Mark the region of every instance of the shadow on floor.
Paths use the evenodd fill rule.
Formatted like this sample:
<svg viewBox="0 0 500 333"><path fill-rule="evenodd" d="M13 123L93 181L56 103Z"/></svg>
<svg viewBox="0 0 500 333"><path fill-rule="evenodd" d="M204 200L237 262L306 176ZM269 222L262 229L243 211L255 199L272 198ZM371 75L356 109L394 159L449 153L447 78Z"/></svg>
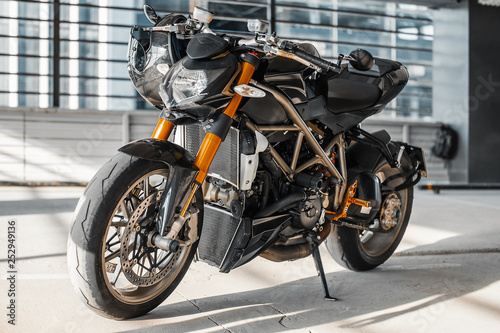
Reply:
<svg viewBox="0 0 500 333"><path fill-rule="evenodd" d="M223 331L228 328L232 332L256 332L265 327L265 332L280 332L286 329L304 329L343 320L341 327L362 329L372 324L380 323L405 314L412 314L407 324L414 327L413 331L432 317L432 313L420 319L421 310L446 306L443 302L479 290L500 279L500 272L485 260L475 261L473 255L464 254L454 257L453 263L445 264L442 256L419 258L400 258L392 259L383 267L370 272L358 273L343 271L327 275L332 294L342 300L338 302L327 302L321 296L321 286L318 277L306 278L269 288L202 298L194 298L174 304L163 305L144 316L130 321L152 320L166 318L176 320L173 324L151 326L147 328L148 332L181 332L205 329L211 332L218 328ZM500 310L492 307L488 304L473 304L497 312L500 316ZM498 254L482 254L494 260ZM131 330L130 332L139 332L144 330Z"/></svg>

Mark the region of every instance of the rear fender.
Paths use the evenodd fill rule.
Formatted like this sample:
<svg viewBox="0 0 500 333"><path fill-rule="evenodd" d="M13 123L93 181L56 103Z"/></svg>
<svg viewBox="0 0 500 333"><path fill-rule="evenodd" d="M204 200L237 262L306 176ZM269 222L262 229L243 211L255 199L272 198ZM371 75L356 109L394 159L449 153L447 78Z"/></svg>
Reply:
<svg viewBox="0 0 500 333"><path fill-rule="evenodd" d="M169 169L169 174L163 195L160 202L160 208L157 223L158 232L163 236L168 222L173 220L177 207L183 207L181 206L187 199L191 186L198 172L197 168L194 164L194 157L185 149L171 142L154 139L144 139L132 142L120 148L119 151L129 155L144 159L158 161L166 164Z"/></svg>
<svg viewBox="0 0 500 333"><path fill-rule="evenodd" d="M405 167L404 163L406 158L401 157L406 157L411 161L409 167L417 170L422 176L426 177L427 173L424 153L421 148L409 145L403 142L391 141L390 135L384 130L372 133L369 133L358 128L352 130L353 138L356 142L349 147L346 152L347 162L347 166L352 168L358 166L363 167L365 171L372 171L377 165L382 157L393 167Z"/></svg>
<svg viewBox="0 0 500 333"><path fill-rule="evenodd" d="M385 131L381 131L379 132L371 133L371 135L380 141L371 140L373 141L358 141L351 145L346 151L346 159L348 174L348 179L353 177L362 172L367 172L365 171L373 172L382 159L387 159L389 153L393 154L397 151L397 147L390 141L391 139L390 135ZM382 151L387 152L383 155ZM388 161L390 165L392 161Z"/></svg>
<svg viewBox="0 0 500 333"><path fill-rule="evenodd" d="M348 175L349 180L363 172L374 172L378 165L385 159L393 168L399 168L401 171L399 175L391 177L393 179L401 177L406 181L396 189L399 190L415 185L420 180L421 176L427 177L427 171L424 153L422 149L402 142L391 141L389 135L385 130L370 134L377 140L370 140L354 143L346 150L346 156ZM382 183L384 190L386 184Z"/></svg>

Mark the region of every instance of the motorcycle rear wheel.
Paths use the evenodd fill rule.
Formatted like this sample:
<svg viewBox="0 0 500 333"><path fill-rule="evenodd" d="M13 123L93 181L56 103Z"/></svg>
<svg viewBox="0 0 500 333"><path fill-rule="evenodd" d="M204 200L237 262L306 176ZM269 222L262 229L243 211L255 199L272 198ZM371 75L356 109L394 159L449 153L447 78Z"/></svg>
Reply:
<svg viewBox="0 0 500 333"><path fill-rule="evenodd" d="M68 241L68 265L73 286L83 301L93 310L102 316L114 319L123 319L135 317L145 314L158 306L172 293L184 276L195 254L201 230L203 211L203 199L200 191L196 194L190 207L191 215L179 233L181 240L192 240L191 245L183 246L174 251L164 251L151 244L151 235L156 232L156 222L159 200L168 178L169 169L167 165L161 162L142 159L119 153L99 170L87 187L77 206L74 216L74 221Z"/></svg>
<svg viewBox="0 0 500 333"><path fill-rule="evenodd" d="M397 225L387 230L382 230L373 233L373 236L366 241L362 242L365 231L347 227L334 227L327 238L325 243L330 254L337 263L346 268L355 271L365 271L373 269L382 264L393 254L400 242L405 232L410 218L413 200L413 186L412 187L393 193L397 195L401 202L400 215L400 219ZM385 161L375 168L374 174L383 182L389 177L402 172L402 169L393 168ZM388 185L394 187L402 183L404 180L400 178L391 181ZM384 195L382 201L388 197L388 195Z"/></svg>

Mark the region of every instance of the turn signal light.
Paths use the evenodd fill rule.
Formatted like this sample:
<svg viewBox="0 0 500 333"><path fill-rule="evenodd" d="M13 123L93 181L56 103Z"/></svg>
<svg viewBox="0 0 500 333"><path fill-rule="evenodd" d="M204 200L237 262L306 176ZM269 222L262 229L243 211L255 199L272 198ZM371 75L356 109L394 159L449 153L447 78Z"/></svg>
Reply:
<svg viewBox="0 0 500 333"><path fill-rule="evenodd" d="M261 98L265 97L266 93L258 88L243 84L242 85L238 85L233 88L234 91L238 94L244 97L257 98Z"/></svg>

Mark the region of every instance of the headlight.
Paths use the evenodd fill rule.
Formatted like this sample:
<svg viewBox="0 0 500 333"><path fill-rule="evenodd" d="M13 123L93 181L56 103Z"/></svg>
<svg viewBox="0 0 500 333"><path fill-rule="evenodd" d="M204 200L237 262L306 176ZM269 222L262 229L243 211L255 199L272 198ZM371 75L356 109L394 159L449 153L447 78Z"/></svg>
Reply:
<svg viewBox="0 0 500 333"><path fill-rule="evenodd" d="M185 68L180 64L174 71L171 76L171 79L168 85L167 89L160 89L160 94L166 106L173 107L185 106L190 105L202 99L207 94L202 92L208 87L208 78L206 72L203 70L190 70ZM166 93L170 90L170 94Z"/></svg>
<svg viewBox="0 0 500 333"><path fill-rule="evenodd" d="M235 80L239 67L238 59L232 54L229 53L224 56L213 59L208 59L194 60L186 57L172 65L163 79L159 88L159 93L166 109L170 111L170 116L178 118L181 117L189 117L193 119L205 119L211 116L216 111L227 105L233 95L229 90L231 83Z"/></svg>

